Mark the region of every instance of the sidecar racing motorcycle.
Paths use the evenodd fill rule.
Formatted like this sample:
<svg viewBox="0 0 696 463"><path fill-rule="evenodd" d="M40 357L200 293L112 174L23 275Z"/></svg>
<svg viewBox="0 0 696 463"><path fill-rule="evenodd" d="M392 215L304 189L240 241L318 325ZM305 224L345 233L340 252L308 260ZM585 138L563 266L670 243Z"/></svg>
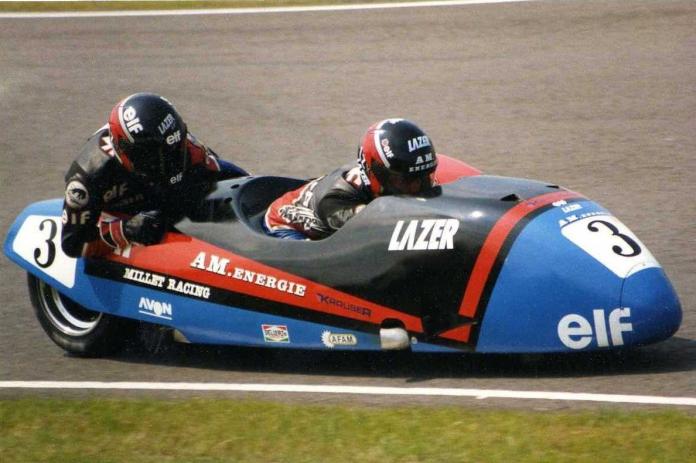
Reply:
<svg viewBox="0 0 696 463"><path fill-rule="evenodd" d="M62 198L30 204L14 221L4 243L4 253L28 273L29 293L39 321L51 339L66 351L80 355L97 355L113 351L130 335L132 324L144 322L164 327L180 342L309 349L360 350L409 349L415 352L539 353L610 349L643 345L667 339L679 329L682 316L680 302L662 267L636 236L605 208L580 194L549 183L488 175L452 158L442 156L436 175L441 187L429 197L379 197L331 237L317 241L282 240L264 235L261 220L269 203L304 180L263 175L220 181L193 217L178 222L159 245L121 249L105 257L72 259L60 251Z"/></svg>

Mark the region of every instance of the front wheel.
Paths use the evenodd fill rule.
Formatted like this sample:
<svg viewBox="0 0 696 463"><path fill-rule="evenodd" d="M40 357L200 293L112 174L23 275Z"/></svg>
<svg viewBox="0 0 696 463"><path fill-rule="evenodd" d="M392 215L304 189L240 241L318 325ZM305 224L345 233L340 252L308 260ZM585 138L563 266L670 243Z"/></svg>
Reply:
<svg viewBox="0 0 696 463"><path fill-rule="evenodd" d="M28 273L28 284L30 296L36 316L45 332L56 344L69 353L80 356L93 357L114 353L121 349L126 341L131 337L133 324L127 320L107 314L88 310L60 293L48 284Z"/></svg>

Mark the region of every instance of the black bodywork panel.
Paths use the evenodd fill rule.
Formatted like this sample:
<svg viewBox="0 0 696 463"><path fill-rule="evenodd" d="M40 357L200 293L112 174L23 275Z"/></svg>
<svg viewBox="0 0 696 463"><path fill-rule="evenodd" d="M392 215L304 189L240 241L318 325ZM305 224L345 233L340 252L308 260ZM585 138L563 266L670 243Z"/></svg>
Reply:
<svg viewBox="0 0 696 463"><path fill-rule="evenodd" d="M303 184L303 180L278 177L248 177L220 182L201 207L193 220L185 220L177 224L177 230L240 255L367 300L422 318L426 333L434 334L473 320L460 319L458 310L475 261L487 236L500 217L523 200L560 190L558 186L537 181L494 176L479 175L463 178L440 187L432 197L422 198L389 196L376 199L332 236L320 241L283 240L264 235L261 224L267 206L280 195ZM454 237L454 249L389 251L388 247L398 220L458 219L459 227Z"/></svg>

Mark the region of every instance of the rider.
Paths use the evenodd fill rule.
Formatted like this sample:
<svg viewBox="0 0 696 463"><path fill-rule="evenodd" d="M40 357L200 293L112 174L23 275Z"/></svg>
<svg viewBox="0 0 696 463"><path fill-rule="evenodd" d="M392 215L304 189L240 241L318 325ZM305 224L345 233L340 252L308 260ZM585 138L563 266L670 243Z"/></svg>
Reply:
<svg viewBox="0 0 696 463"><path fill-rule="evenodd" d="M66 174L66 189L63 210L62 248L67 255L74 257L100 255L115 249L124 249L131 245L151 245L161 241L168 225L194 212L197 203L207 194L217 179L248 175L243 169L221 159L189 133L183 120L171 103L161 96L150 93L136 93L120 101L111 111L108 123L91 136Z"/></svg>
<svg viewBox="0 0 696 463"><path fill-rule="evenodd" d="M359 147L357 163L344 166L325 176L313 180L299 188L280 197L270 205L265 215L264 227L268 235L288 239L322 239L335 232L376 197L387 195L422 195L434 186L434 175L437 164L436 154L428 136L415 124L405 119L387 119L371 125L363 137Z"/></svg>

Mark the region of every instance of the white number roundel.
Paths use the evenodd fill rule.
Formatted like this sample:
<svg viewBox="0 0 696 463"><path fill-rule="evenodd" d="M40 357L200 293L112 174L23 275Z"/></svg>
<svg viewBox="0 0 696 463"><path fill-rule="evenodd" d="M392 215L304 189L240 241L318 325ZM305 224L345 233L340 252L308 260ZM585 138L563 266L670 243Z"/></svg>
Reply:
<svg viewBox="0 0 696 463"><path fill-rule="evenodd" d="M599 215L581 219L568 223L562 227L561 232L563 236L585 251L619 277L626 278L632 274L647 268L660 266L656 259L637 237L620 221L615 217L607 215Z"/></svg>
<svg viewBox="0 0 696 463"><path fill-rule="evenodd" d="M67 287L71 288L74 286L76 269L76 259L68 257L62 250L60 240L62 226L60 217L31 215L22 224L12 244L12 250L28 262Z"/></svg>

